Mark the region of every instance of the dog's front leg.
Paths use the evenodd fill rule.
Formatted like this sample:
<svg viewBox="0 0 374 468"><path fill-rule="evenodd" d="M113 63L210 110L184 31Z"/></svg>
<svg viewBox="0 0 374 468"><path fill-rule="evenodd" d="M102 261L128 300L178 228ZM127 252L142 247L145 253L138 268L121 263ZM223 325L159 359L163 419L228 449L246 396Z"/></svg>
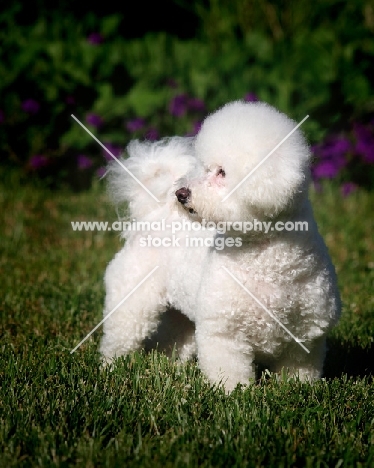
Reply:
<svg viewBox="0 0 374 468"><path fill-rule="evenodd" d="M243 340L237 339L233 340L222 336L222 333L213 333L205 331L203 324L197 324L197 329L196 338L197 344L199 365L202 371L213 384L222 384L228 394L239 384L248 385L250 379L255 379L254 362L253 364L254 356L253 351L249 345Z"/></svg>
<svg viewBox="0 0 374 468"><path fill-rule="evenodd" d="M125 246L108 265L105 276L106 295L104 311L105 321L103 327L104 333L100 345L100 349L104 362L109 362L114 358L138 349L142 346L143 341L155 331L158 325L161 313L166 309L165 288L162 267L155 271L150 277L145 280L147 276L157 265L157 260L151 256L145 257L148 261L143 259L141 263L137 257L137 252Z"/></svg>

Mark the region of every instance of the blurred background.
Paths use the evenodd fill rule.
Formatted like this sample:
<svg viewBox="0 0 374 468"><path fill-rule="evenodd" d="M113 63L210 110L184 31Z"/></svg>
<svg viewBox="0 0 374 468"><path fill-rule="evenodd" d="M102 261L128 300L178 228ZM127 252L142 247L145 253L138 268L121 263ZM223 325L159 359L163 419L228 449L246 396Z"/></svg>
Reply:
<svg viewBox="0 0 374 468"><path fill-rule="evenodd" d="M53 3L43 0L25 2L5 0L0 8L0 150L4 177L9 168L18 168L25 178L39 178L51 187L68 187L74 190L88 189L94 179L102 176L108 154L71 118L72 113L87 126L115 155L120 155L131 138L154 139L170 135L194 135L207 114L230 100L264 101L277 107L296 121L310 115L303 127L313 151L313 176L317 188L326 179L339 184L342 195L347 196L357 188L370 189L374 183L374 0L343 1L339 0L294 1L256 0L169 0L160 2L121 4L107 0L94 9L92 2L66 0Z"/></svg>

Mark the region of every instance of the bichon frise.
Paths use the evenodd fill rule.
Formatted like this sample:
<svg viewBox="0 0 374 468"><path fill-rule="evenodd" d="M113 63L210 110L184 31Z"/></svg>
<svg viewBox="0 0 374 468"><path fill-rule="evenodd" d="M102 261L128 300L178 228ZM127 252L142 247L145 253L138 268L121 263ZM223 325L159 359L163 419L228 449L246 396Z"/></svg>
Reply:
<svg viewBox="0 0 374 468"><path fill-rule="evenodd" d="M190 156L187 165L174 172L171 183L163 188L167 200L164 207L152 212L153 219L160 219L163 215L178 221L188 216L191 224L200 223L203 241L198 248L172 248L171 253L151 248L146 255L133 243L111 262L106 275L107 297L106 312L156 264L161 267L149 281L142 294L133 295L105 323L101 351L107 358L126 353L140 345L140 341L156 328L161 313L169 305L181 311L195 323L198 365L213 384L222 382L229 393L238 383L246 384L253 378L255 361L276 372L284 368L297 375L303 380L313 380L321 376L325 354L326 334L337 321L340 313L340 302L335 273L325 245L317 230L308 196L310 165L310 151L300 131L292 131L297 124L265 103L247 103L236 101L226 105L205 120L195 141L188 141L197 160ZM174 210L171 196L174 190L180 210ZM134 328L142 330L137 340L131 335ZM217 228L213 239L211 231L202 228L209 225Z"/></svg>

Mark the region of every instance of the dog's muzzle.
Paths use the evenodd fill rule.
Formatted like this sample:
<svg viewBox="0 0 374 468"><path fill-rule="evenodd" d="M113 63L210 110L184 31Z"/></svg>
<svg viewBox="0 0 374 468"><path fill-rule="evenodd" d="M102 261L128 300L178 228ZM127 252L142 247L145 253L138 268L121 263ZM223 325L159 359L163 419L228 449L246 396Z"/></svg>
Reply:
<svg viewBox="0 0 374 468"><path fill-rule="evenodd" d="M179 202L184 205L187 203L191 194L191 192L188 188L182 187L175 192L175 194Z"/></svg>

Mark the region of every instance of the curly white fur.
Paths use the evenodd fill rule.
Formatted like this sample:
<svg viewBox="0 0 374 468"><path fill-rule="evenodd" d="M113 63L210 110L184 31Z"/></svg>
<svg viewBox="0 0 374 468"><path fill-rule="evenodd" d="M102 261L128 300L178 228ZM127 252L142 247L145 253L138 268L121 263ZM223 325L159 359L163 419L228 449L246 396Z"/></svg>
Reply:
<svg viewBox="0 0 374 468"><path fill-rule="evenodd" d="M178 139L156 145L135 143L130 148L129 166L148 188L163 199L157 206L143 189L133 183L126 185L119 168L112 180L114 191L129 202L134 216L155 220L164 217L176 220L188 216L191 221L238 222L249 221L307 221L309 231L251 231L245 234L232 229L225 233L216 233L215 241L231 238L241 241L218 251L215 247L160 249L141 250L137 245L137 234L131 235L123 249L109 265L106 274L106 314L156 265L162 266L144 287L144 292L135 294L105 323L101 351L109 359L137 348L156 328L167 304L179 310L196 323L196 340L199 365L212 383L223 383L227 391L231 391L238 383L247 384L254 375L254 360L275 371L286 368L306 381L321 377L325 352L325 335L337 321L340 313L340 302L335 273L325 245L317 229L308 197L310 151L300 131L296 131L223 202L222 201L243 179L297 124L267 104L235 101L223 107L206 119L195 141ZM310 352L306 352L257 302L230 277L225 269L232 273ZM180 341L183 355L183 341L188 342L185 358L193 353L193 328L189 328L189 339ZM174 192L183 189L183 197L179 194L179 208ZM190 155L195 151L197 159Z"/></svg>

